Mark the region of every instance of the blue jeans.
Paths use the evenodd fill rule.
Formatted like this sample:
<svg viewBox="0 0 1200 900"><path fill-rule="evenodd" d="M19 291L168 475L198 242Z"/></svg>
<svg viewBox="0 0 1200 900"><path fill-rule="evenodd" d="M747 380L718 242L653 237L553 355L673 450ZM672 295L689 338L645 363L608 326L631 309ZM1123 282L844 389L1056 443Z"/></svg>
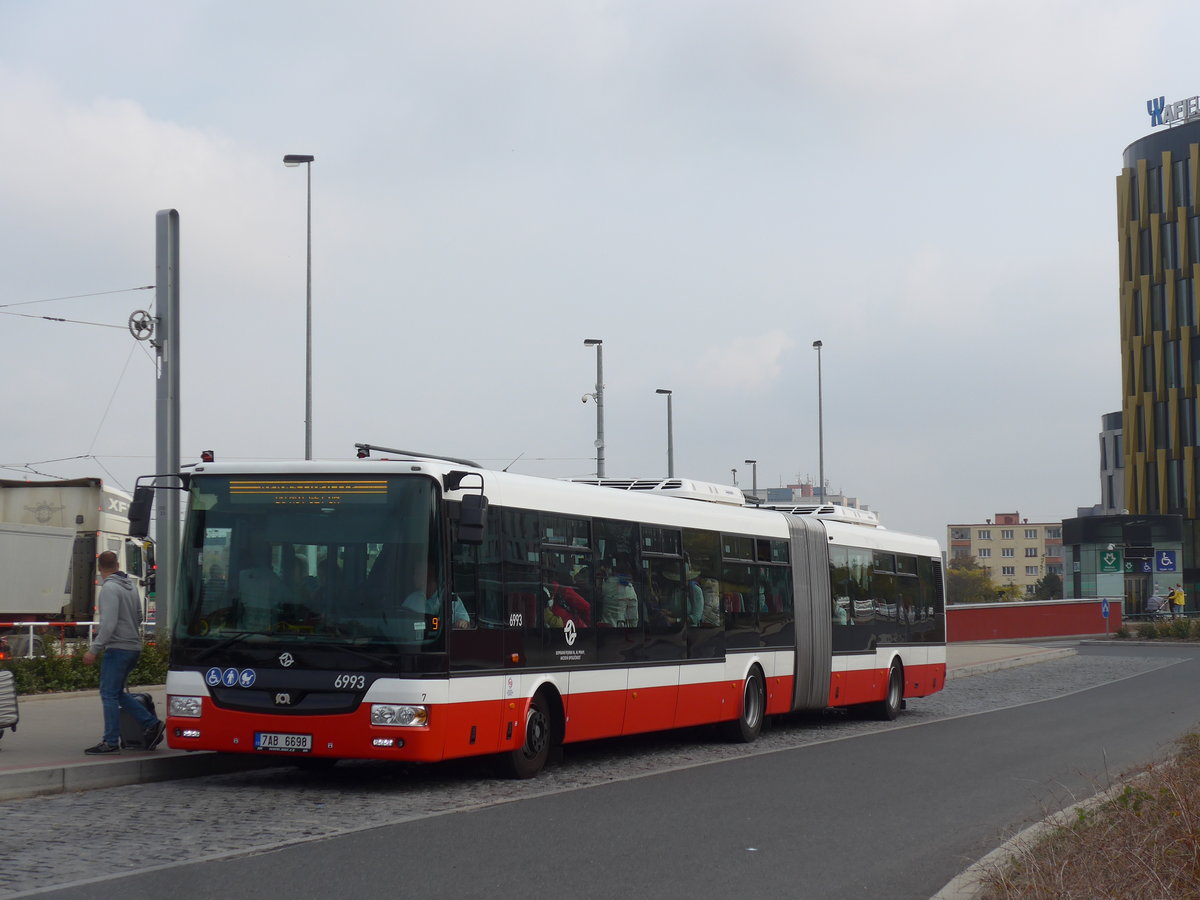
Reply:
<svg viewBox="0 0 1200 900"><path fill-rule="evenodd" d="M112 746L118 746L120 741L120 710L128 710L144 730L156 724L157 720L141 702L125 691L125 684L140 655L140 651L108 648L103 651L100 675L100 696L103 709L104 723L103 741Z"/></svg>

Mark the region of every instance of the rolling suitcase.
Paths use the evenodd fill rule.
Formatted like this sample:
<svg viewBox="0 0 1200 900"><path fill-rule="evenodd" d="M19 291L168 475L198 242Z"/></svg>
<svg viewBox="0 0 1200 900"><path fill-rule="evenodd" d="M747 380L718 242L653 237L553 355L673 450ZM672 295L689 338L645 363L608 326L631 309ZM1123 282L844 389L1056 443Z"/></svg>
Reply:
<svg viewBox="0 0 1200 900"><path fill-rule="evenodd" d="M8 670L0 670L0 738L6 729L16 731L19 718L18 705L13 673Z"/></svg>
<svg viewBox="0 0 1200 900"><path fill-rule="evenodd" d="M122 748L136 750L145 749L143 728L132 714L124 709L120 710L120 743ZM156 710L152 696L148 693L132 693L131 696L141 702L151 714L156 716Z"/></svg>

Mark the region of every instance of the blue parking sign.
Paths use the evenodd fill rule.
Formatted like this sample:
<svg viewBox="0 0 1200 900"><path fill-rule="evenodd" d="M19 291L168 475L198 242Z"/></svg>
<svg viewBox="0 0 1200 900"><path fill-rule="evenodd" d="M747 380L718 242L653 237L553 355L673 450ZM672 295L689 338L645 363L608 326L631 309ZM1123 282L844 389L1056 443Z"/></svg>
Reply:
<svg viewBox="0 0 1200 900"><path fill-rule="evenodd" d="M1177 571L1177 551L1160 550L1155 553L1155 558L1156 570L1159 572L1173 572Z"/></svg>

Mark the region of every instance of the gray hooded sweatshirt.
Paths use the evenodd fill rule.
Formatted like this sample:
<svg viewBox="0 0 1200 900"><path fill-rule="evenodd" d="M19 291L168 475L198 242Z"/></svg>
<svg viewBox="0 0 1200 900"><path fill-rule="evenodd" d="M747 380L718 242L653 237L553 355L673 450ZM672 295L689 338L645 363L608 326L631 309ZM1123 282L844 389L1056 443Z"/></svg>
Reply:
<svg viewBox="0 0 1200 900"><path fill-rule="evenodd" d="M98 604L99 627L90 646L92 652L97 653L106 648L140 651L142 647L139 625L141 616L140 603L134 581L124 572L117 572L105 578L101 588Z"/></svg>

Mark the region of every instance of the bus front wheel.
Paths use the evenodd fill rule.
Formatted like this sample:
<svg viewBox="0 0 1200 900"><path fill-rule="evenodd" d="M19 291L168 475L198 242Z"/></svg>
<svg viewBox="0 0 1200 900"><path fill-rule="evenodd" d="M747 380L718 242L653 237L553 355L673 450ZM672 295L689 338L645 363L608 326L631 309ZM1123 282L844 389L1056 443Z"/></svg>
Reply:
<svg viewBox="0 0 1200 900"><path fill-rule="evenodd" d="M526 714L524 742L520 748L501 754L499 758L501 774L507 777L518 779L532 778L540 772L548 760L552 742L553 731L551 715L545 693L539 692L531 701Z"/></svg>

